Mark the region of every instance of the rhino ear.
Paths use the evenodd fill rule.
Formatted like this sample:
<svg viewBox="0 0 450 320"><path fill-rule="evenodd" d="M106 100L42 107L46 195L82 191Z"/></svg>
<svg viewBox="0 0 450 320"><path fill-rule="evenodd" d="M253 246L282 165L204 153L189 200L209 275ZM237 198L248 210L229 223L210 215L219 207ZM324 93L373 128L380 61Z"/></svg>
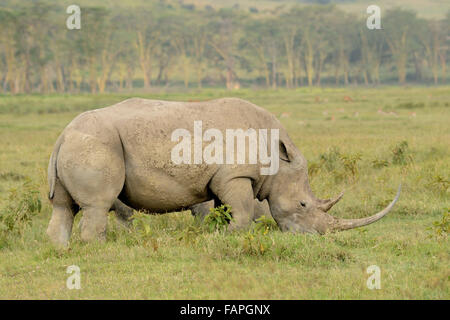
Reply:
<svg viewBox="0 0 450 320"><path fill-rule="evenodd" d="M292 160L289 155L286 147L284 143L280 140L279 143L279 155L280 159L288 162L292 162L290 161Z"/></svg>

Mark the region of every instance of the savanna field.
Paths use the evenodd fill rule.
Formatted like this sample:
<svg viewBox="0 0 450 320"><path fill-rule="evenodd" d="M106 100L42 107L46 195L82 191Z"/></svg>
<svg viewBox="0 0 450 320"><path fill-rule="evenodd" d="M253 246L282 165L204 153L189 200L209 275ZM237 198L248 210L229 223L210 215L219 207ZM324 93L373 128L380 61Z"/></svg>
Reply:
<svg viewBox="0 0 450 320"><path fill-rule="evenodd" d="M0 95L0 299L311 299L450 299L449 197L450 153L450 86L436 87L397 87L330 89L265 90L214 90L135 94L71 95ZM107 106L133 96L145 98L171 100L205 100L228 96L240 97L267 109L278 117L308 162L312 189L319 198L333 197L343 189L347 192L342 201L330 211L336 217L355 218L367 216L380 210L394 198L398 185L402 182L402 194L393 211L380 221L367 227L322 236L283 234L267 219L249 230L232 233L211 230L209 225L199 224L188 211L157 216L138 214L129 229L121 226L110 212L106 243L80 243L78 225L82 211L77 215L69 249L57 249L51 245L45 234L52 209L48 200L47 170L48 160L58 135L75 116L83 111ZM81 290L68 290L66 268L71 265L79 265L81 273ZM370 265L377 265L381 271L381 290L368 290L366 283L369 275L366 270Z"/></svg>

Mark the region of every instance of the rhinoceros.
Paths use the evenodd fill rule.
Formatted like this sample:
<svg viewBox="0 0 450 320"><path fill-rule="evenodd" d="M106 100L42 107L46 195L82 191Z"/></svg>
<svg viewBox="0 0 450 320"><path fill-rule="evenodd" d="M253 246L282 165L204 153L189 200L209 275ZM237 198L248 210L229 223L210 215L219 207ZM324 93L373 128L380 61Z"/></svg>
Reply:
<svg viewBox="0 0 450 320"><path fill-rule="evenodd" d="M182 210L203 202L212 200L231 205L233 218L229 226L230 230L245 228L250 224L253 216L255 199L262 201L267 198L271 213L281 230L296 233L323 233L350 229L370 224L385 216L393 207L400 195L400 187L393 201L384 209L373 216L357 219L344 219L333 217L326 212L341 199L342 194L330 199L318 199L312 192L308 181L307 162L290 138L278 119L266 110L247 101L235 98L225 98L202 102L176 102L132 98L111 106L85 112L76 117L63 131L57 140L50 158L48 170L49 196L53 209L47 232L54 243L66 246L70 238L75 214L82 208L83 214L80 224L82 241L106 239L107 213L115 207L125 205L135 209L162 213ZM197 122L202 121L203 129L213 129L222 133L229 129L250 130L278 130L277 142L263 144L260 151L267 147L266 154L277 152L278 170L274 173L262 174L264 163L214 163L196 162L192 164L173 161L173 151L178 142L173 140L173 133L179 129L188 130Z"/></svg>

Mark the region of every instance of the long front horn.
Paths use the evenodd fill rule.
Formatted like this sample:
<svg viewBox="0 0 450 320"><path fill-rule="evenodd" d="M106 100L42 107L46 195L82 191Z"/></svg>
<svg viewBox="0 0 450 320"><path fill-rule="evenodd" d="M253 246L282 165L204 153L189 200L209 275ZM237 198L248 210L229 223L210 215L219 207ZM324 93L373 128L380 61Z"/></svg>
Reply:
<svg viewBox="0 0 450 320"><path fill-rule="evenodd" d="M341 192L338 196L332 199L322 200L318 200L319 202L318 208L325 212L329 211L343 196L345 192Z"/></svg>
<svg viewBox="0 0 450 320"><path fill-rule="evenodd" d="M340 231L359 227L367 225L377 221L386 215L393 207L399 198L401 191L401 184L400 184L395 198L386 208L372 216L364 218L358 219L336 219L330 229L330 230L335 231Z"/></svg>

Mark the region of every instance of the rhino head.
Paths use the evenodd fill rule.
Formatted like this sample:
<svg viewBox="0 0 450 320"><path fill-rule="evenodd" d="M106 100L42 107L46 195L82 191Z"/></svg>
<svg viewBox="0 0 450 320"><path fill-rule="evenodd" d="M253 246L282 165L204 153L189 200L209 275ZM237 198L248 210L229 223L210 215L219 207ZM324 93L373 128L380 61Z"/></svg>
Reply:
<svg viewBox="0 0 450 320"><path fill-rule="evenodd" d="M270 189L268 197L271 212L273 217L280 227L282 231L289 231L297 233L314 233L323 234L327 232L340 231L364 226L372 223L380 219L388 213L393 207L399 197L401 189L400 185L395 199L385 208L381 211L369 217L358 219L342 219L334 217L327 213L343 196L343 192L334 198L325 200L315 197L310 188L308 180L307 163L305 159L295 147L287 148L284 144L280 142L280 166L277 174L271 178Z"/></svg>

